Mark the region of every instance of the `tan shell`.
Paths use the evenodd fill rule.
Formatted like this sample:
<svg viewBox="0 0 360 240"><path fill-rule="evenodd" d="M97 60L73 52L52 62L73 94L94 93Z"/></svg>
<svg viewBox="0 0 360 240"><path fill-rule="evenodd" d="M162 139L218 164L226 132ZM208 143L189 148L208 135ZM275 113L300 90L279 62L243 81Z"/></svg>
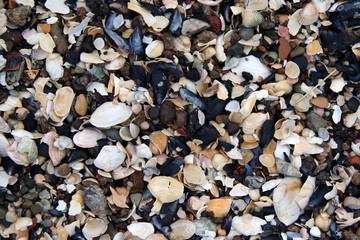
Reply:
<svg viewBox="0 0 360 240"><path fill-rule="evenodd" d="M175 201L181 197L184 191L184 187L182 183L181 183L177 180L171 177L163 176L159 176L152 178L151 181L150 180L148 187L152 195L162 202L162 203L166 203Z"/></svg>
<svg viewBox="0 0 360 240"><path fill-rule="evenodd" d="M246 8L248 9L255 10L262 10L266 8L267 8L268 4L268 0L249 0Z"/></svg>
<svg viewBox="0 0 360 240"><path fill-rule="evenodd" d="M82 230L82 231L84 235L87 239L91 239L99 236L105 233L108 227L104 220L97 218L93 218L85 224Z"/></svg>
<svg viewBox="0 0 360 240"><path fill-rule="evenodd" d="M65 87L61 88L56 91L56 95L54 101L54 106L55 114L60 117L63 117L67 115L70 111L75 95L74 91L69 87Z"/></svg>
<svg viewBox="0 0 360 240"><path fill-rule="evenodd" d="M298 65L292 61L291 61L287 62L287 63L285 67L285 73L288 77L293 78L298 78L300 74L300 69Z"/></svg>
<svg viewBox="0 0 360 240"><path fill-rule="evenodd" d="M93 128L85 128L85 129L77 133L73 136L73 140L74 144L82 148L91 148L97 146L98 146L97 140L104 138L105 138L105 134L103 134L100 130Z"/></svg>
<svg viewBox="0 0 360 240"><path fill-rule="evenodd" d="M154 40L146 47L145 51L146 55L150 58L156 58L162 55L162 54L164 50L164 43L162 41L158 40Z"/></svg>
<svg viewBox="0 0 360 240"><path fill-rule="evenodd" d="M267 119L268 117L268 115L263 113L251 113L243 122L242 127L243 125L243 132L246 134L253 134L256 130L260 128Z"/></svg>
<svg viewBox="0 0 360 240"><path fill-rule="evenodd" d="M308 25L312 24L318 20L319 14L317 9L314 4L310 3L305 3L307 4L304 4L299 14L298 22L303 25Z"/></svg>
<svg viewBox="0 0 360 240"><path fill-rule="evenodd" d="M243 215L239 217L240 216L235 216L233 219L232 223L232 227L234 227L236 231L243 235L248 236L250 236L258 234L263 232L261 226L266 224L267 222L264 220L258 217L253 216L247 213Z"/></svg>
<svg viewBox="0 0 360 240"><path fill-rule="evenodd" d="M86 98L84 94L81 94L76 97L75 106L74 106L76 113L80 115L81 116L87 115L86 114L88 106L88 104Z"/></svg>
<svg viewBox="0 0 360 240"><path fill-rule="evenodd" d="M190 52L191 45L191 41L190 38L184 35L182 35L178 37L173 39L174 50L175 49L177 51L181 51L185 53Z"/></svg>
<svg viewBox="0 0 360 240"><path fill-rule="evenodd" d="M123 103L106 102L96 109L93 113L90 118L90 123L95 126L101 128L108 128L115 125L119 124L129 119L132 113L131 107L130 107Z"/></svg>
<svg viewBox="0 0 360 240"><path fill-rule="evenodd" d="M159 131L155 131L150 135L150 139L151 143L155 145L155 146L159 151L161 155L165 150L167 145L168 137L168 136L163 133Z"/></svg>
<svg viewBox="0 0 360 240"><path fill-rule="evenodd" d="M312 56L322 52L322 48L320 42L317 40L310 42L306 47L306 52L307 54Z"/></svg>
<svg viewBox="0 0 360 240"><path fill-rule="evenodd" d="M142 222L135 222L126 227L132 234L142 239L146 239L149 236L155 232L154 226L150 223Z"/></svg>
<svg viewBox="0 0 360 240"><path fill-rule="evenodd" d="M206 205L207 206L206 211L208 212L212 212L214 217L216 218L220 218L225 217L228 213L230 209L230 204L231 206L232 200L229 198L217 198L209 201Z"/></svg>
<svg viewBox="0 0 360 240"><path fill-rule="evenodd" d="M169 25L169 21L166 17L162 16L155 16L156 21L152 26L152 27L156 32L160 32L164 29Z"/></svg>
<svg viewBox="0 0 360 240"><path fill-rule="evenodd" d="M170 233L170 239L175 240L189 239L195 234L196 228L196 227L193 222L184 219L180 219L178 220L170 225L170 226L172 230Z"/></svg>
<svg viewBox="0 0 360 240"><path fill-rule="evenodd" d="M185 179L187 183L201 185L205 183L206 179L206 177L204 171L198 166L194 164L186 164L183 170L184 178Z"/></svg>

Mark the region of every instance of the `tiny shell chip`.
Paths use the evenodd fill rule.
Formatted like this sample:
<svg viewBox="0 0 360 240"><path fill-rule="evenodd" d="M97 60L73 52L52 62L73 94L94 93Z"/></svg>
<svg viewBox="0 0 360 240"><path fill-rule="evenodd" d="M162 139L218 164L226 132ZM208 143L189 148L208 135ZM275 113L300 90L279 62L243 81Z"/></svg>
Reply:
<svg viewBox="0 0 360 240"><path fill-rule="evenodd" d="M137 223L133 223L128 226L127 227L127 228L131 233L132 234L142 239L146 239L149 236L155 232L155 230L152 224L151 223L139 222Z"/></svg>
<svg viewBox="0 0 360 240"><path fill-rule="evenodd" d="M286 64L285 69L285 73L288 77L293 78L298 78L300 74L300 70L299 66L295 63L291 61L290 61Z"/></svg>
<svg viewBox="0 0 360 240"><path fill-rule="evenodd" d="M198 166L194 164L186 164L183 170L184 177L188 183L201 185L205 183L206 179L206 177L204 171Z"/></svg>
<svg viewBox="0 0 360 240"><path fill-rule="evenodd" d="M62 117L66 116L70 111L72 105L73 99L74 101L75 94L72 89L73 88L68 87L64 87L62 88L61 88L56 91L56 95L54 101L54 109L57 116Z"/></svg>
<svg viewBox="0 0 360 240"><path fill-rule="evenodd" d="M105 138L105 133L104 135L101 131L94 128L87 128L79 132L74 135L73 140L74 144L82 148L90 148L98 146L98 145L97 141L100 139Z"/></svg>
<svg viewBox="0 0 360 240"><path fill-rule="evenodd" d="M229 198L217 198L209 201L206 205L207 206L206 211L208 212L212 212L214 217L217 218L221 218L225 217L228 213L230 209L230 204L231 206L232 200Z"/></svg>
<svg viewBox="0 0 360 240"><path fill-rule="evenodd" d="M104 146L96 158L94 162L94 164L96 167L108 172L113 170L117 168L122 164L126 157L125 153L121 152L119 148L116 146Z"/></svg>
<svg viewBox="0 0 360 240"><path fill-rule="evenodd" d="M90 123L95 126L101 128L108 128L115 125L119 124L129 119L132 113L132 111L130 107L123 103L106 102L96 109L93 113L90 118Z"/></svg>
<svg viewBox="0 0 360 240"><path fill-rule="evenodd" d="M157 176L152 179L149 183L148 188L153 196L159 200L163 203L167 203L175 201L181 197L184 191L184 187L182 183L181 183L177 180L171 177L163 176Z"/></svg>
<svg viewBox="0 0 360 240"><path fill-rule="evenodd" d="M104 220L100 219L92 219L86 223L83 228L82 231L84 235L87 239L92 239L101 235L105 233L108 227Z"/></svg>

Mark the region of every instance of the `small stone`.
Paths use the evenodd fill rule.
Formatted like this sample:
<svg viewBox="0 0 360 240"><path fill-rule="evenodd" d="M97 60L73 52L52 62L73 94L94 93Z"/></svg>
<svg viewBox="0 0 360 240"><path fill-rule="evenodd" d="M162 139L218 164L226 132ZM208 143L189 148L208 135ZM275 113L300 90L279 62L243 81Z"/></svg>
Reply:
<svg viewBox="0 0 360 240"><path fill-rule="evenodd" d="M28 209L32 206L33 206L33 202L31 200L27 199L25 200L24 200L21 206L23 207L21 208Z"/></svg>
<svg viewBox="0 0 360 240"><path fill-rule="evenodd" d="M348 157L348 162L352 165L359 165L360 167L360 157L358 156L353 156L349 158Z"/></svg>
<svg viewBox="0 0 360 240"><path fill-rule="evenodd" d="M318 97L311 99L311 103L316 106L320 108L327 108L329 103L326 97L322 96L318 96Z"/></svg>
<svg viewBox="0 0 360 240"><path fill-rule="evenodd" d="M311 157L307 157L302 160L302 164L300 169L301 173L302 173L306 176L313 176L313 174L316 168L316 163L315 163L313 158Z"/></svg>
<svg viewBox="0 0 360 240"><path fill-rule="evenodd" d="M241 28L239 32L239 37L240 35L241 39L246 40L246 41L251 39L254 34L254 29L252 28L248 28L244 27L242 28Z"/></svg>
<svg viewBox="0 0 360 240"><path fill-rule="evenodd" d="M186 78L191 80L194 81L198 81L200 79L200 75L198 70L195 68L191 68L186 74Z"/></svg>
<svg viewBox="0 0 360 240"><path fill-rule="evenodd" d="M160 111L160 119L163 124L170 124L174 121L176 116L176 112L175 105L170 101L165 101L161 104Z"/></svg>
<svg viewBox="0 0 360 240"><path fill-rule="evenodd" d="M33 204L30 208L31 211L33 215L35 215L39 213L43 210L43 208L42 204L37 202L38 203Z"/></svg>
<svg viewBox="0 0 360 240"><path fill-rule="evenodd" d="M291 50L291 47L289 43L286 39L287 38L281 37L279 41L280 43L280 45L278 51L278 55L280 59L284 61L288 56Z"/></svg>
<svg viewBox="0 0 360 240"><path fill-rule="evenodd" d="M88 105L86 98L84 94L81 94L76 97L75 106L74 106L76 113L82 116L86 115L87 111Z"/></svg>
<svg viewBox="0 0 360 240"><path fill-rule="evenodd" d="M354 112L356 112L360 104L359 100L357 98L353 97L352 98L351 97L347 103L346 103L349 109L353 111Z"/></svg>
<svg viewBox="0 0 360 240"><path fill-rule="evenodd" d="M229 47L226 51L227 54L231 56L238 56L242 54L244 49L244 48L241 44L237 43L235 43L235 44Z"/></svg>
<svg viewBox="0 0 360 240"><path fill-rule="evenodd" d="M17 8L7 10L5 13L9 21L15 24L22 27L22 26L26 25L27 21L28 18L31 12L31 7L29 6L21 6L19 7L15 7Z"/></svg>
<svg viewBox="0 0 360 240"><path fill-rule="evenodd" d="M60 53L62 56L67 50L68 43L67 38L63 33L63 31L62 27L60 27L59 23L56 23L51 25L51 31L50 33L56 45L56 52Z"/></svg>
<svg viewBox="0 0 360 240"><path fill-rule="evenodd" d="M310 112L307 116L306 122L307 126L308 127L312 130L318 132L319 128L326 128L327 126L327 121L315 113L314 112Z"/></svg>
<svg viewBox="0 0 360 240"><path fill-rule="evenodd" d="M238 123L229 122L227 125L227 129L229 134L232 135L236 134L238 132L239 128L240 128Z"/></svg>
<svg viewBox="0 0 360 240"><path fill-rule="evenodd" d="M159 118L160 114L160 109L157 107L151 107L148 111L148 112L150 119L155 120Z"/></svg>
<svg viewBox="0 0 360 240"><path fill-rule="evenodd" d="M275 23L273 21L269 20L265 20L264 22L260 24L260 28L264 29L265 30L270 30L274 28L275 27Z"/></svg>
<svg viewBox="0 0 360 240"><path fill-rule="evenodd" d="M297 47L290 52L289 56L290 58L294 58L299 56L303 56L303 55L306 51L304 47L299 46Z"/></svg>
<svg viewBox="0 0 360 240"><path fill-rule="evenodd" d="M55 209L49 209L48 213L49 212L52 216L58 217L62 217L64 214L61 212Z"/></svg>
<svg viewBox="0 0 360 240"><path fill-rule="evenodd" d="M186 112L182 110L178 110L177 112L176 110L176 124L178 128L180 128L186 125L187 121L187 114Z"/></svg>
<svg viewBox="0 0 360 240"><path fill-rule="evenodd" d="M108 202L104 194L104 192L99 186L95 185L87 187L83 189L83 198L85 206L86 206L96 215L101 218L106 217L107 213L107 210Z"/></svg>
<svg viewBox="0 0 360 240"><path fill-rule="evenodd" d="M360 173L359 172L355 172L353 178L352 179L352 183L357 186L360 185Z"/></svg>
<svg viewBox="0 0 360 240"><path fill-rule="evenodd" d="M48 228L52 226L52 222L50 218L48 217L47 217L43 219L41 223L42 226L46 228Z"/></svg>

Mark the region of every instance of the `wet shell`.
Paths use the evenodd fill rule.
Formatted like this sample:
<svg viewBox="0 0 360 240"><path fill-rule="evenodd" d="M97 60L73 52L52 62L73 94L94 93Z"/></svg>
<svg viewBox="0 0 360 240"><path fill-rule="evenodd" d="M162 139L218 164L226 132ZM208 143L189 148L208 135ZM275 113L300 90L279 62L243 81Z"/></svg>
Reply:
<svg viewBox="0 0 360 240"><path fill-rule="evenodd" d="M274 208L277 216L279 220L287 226L295 222L302 213L301 209L296 202L295 199L299 192L301 188L301 183L300 179L292 177L288 177L283 179L283 181L274 189L273 194L273 198Z"/></svg>
<svg viewBox="0 0 360 240"><path fill-rule="evenodd" d="M96 158L94 162L94 164L96 167L108 172L114 170L120 166L123 162L125 160L126 154L122 152L121 151L117 146L104 146Z"/></svg>
<svg viewBox="0 0 360 240"><path fill-rule="evenodd" d="M170 226L172 230L170 233L170 239L174 240L178 240L189 239L195 234L196 228L193 222L184 219L180 219L178 220L170 225Z"/></svg>
<svg viewBox="0 0 360 240"><path fill-rule="evenodd" d="M142 239L146 239L149 236L155 232L154 226L150 223L140 222L136 223L133 223L128 226L127 227L127 228L133 235L138 237Z"/></svg>
<svg viewBox="0 0 360 240"><path fill-rule="evenodd" d="M258 12L253 10L248 9L243 12L242 13L242 25L245 27L251 28L259 25L264 21L264 17Z"/></svg>
<svg viewBox="0 0 360 240"><path fill-rule="evenodd" d="M82 231L84 235L87 239L91 239L99 236L105 233L107 229L107 223L103 220L98 218L94 219L96 218L92 219L85 224L82 230Z"/></svg>
<svg viewBox="0 0 360 240"><path fill-rule="evenodd" d="M152 178L150 182L149 183L148 188L153 196L159 200L163 203L167 203L175 201L181 197L184 191L184 187L180 182L175 179L171 177L162 176L158 176L153 178Z"/></svg>
<svg viewBox="0 0 360 240"><path fill-rule="evenodd" d="M243 215L239 217L240 216L235 216L233 219L232 223L232 227L234 227L237 232L246 236L252 236L263 232L262 228L261 226L266 224L267 222L264 220L258 217L253 216L247 213Z"/></svg>
<svg viewBox="0 0 360 240"><path fill-rule="evenodd" d="M161 56L164 50L164 46L163 42L159 40L154 40L156 41L152 41L146 48L145 51L146 55L150 58L155 58Z"/></svg>
<svg viewBox="0 0 360 240"><path fill-rule="evenodd" d="M307 4L304 4L299 14L298 22L303 25L309 25L315 23L318 19L319 14L317 9L314 4L310 3L305 3Z"/></svg>
<svg viewBox="0 0 360 240"><path fill-rule="evenodd" d="M79 132L74 135L73 140L74 144L82 148L90 148L98 146L98 145L97 141L101 139L106 137L100 130L93 128L87 128Z"/></svg>
<svg viewBox="0 0 360 240"><path fill-rule="evenodd" d="M287 62L287 63L285 67L285 73L288 77L293 78L298 78L300 74L300 70L299 66L295 63L291 61Z"/></svg>
<svg viewBox="0 0 360 240"><path fill-rule="evenodd" d="M67 115L70 111L72 104L73 101L75 97L75 93L73 92L72 88L68 87L65 87L61 88L56 91L56 95L54 101L54 106L55 114L60 117L63 117Z"/></svg>
<svg viewBox="0 0 360 240"><path fill-rule="evenodd" d="M230 209L230 204L231 206L232 200L229 198L218 198L210 200L206 205L208 207L206 208L206 212L212 212L214 217L217 218L221 218L225 217L228 213Z"/></svg>
<svg viewBox="0 0 360 240"><path fill-rule="evenodd" d="M95 126L101 128L108 128L112 126L114 126L123 122L129 119L132 113L131 107L130 107L123 103L106 102L96 109L93 113L90 118L90 123Z"/></svg>
<svg viewBox="0 0 360 240"><path fill-rule="evenodd" d="M188 183L201 185L205 183L206 179L205 173L204 172L200 167L194 164L186 164L183 170L184 178Z"/></svg>

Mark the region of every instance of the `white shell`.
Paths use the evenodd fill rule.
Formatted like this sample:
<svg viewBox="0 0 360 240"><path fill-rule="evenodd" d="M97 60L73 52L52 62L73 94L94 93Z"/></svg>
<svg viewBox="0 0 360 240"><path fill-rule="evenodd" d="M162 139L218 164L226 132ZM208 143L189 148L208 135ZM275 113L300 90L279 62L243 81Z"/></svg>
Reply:
<svg viewBox="0 0 360 240"><path fill-rule="evenodd" d="M131 233L132 234L142 239L146 239L147 237L155 232L155 230L152 224L151 223L139 222L137 223L133 223L128 226L127 227L127 228Z"/></svg>
<svg viewBox="0 0 360 240"><path fill-rule="evenodd" d="M250 188L249 188L244 185L240 183L239 183L235 185L230 192L229 195L233 197L240 197L245 196L249 194Z"/></svg>
<svg viewBox="0 0 360 240"><path fill-rule="evenodd" d="M120 167L123 162L124 162L126 155L125 153L121 152L121 150L116 146L104 146L96 158L94 162L94 164L96 167L108 172L114 170L119 167Z"/></svg>
<svg viewBox="0 0 360 240"><path fill-rule="evenodd" d="M50 54L46 59L46 70L50 76L52 78L50 79L56 80L62 77L64 73L64 70L62 66L63 64L63 60L60 54L57 54L53 53L55 54Z"/></svg>
<svg viewBox="0 0 360 240"><path fill-rule="evenodd" d="M299 193L298 194L295 198L295 200L301 209L305 209L309 201L311 196L313 193L314 192L316 183L315 184L316 178L314 177L308 176L307 180L305 182L301 188Z"/></svg>
<svg viewBox="0 0 360 240"><path fill-rule="evenodd" d="M248 55L250 56L243 57L239 59L238 60L238 65L230 70L240 76L241 76L244 71L249 73L253 76L253 80L257 82L260 78L264 79L271 75L271 71L263 64L262 64L260 60L254 56L252 55Z"/></svg>
<svg viewBox="0 0 360 240"><path fill-rule="evenodd" d="M97 218L93 218L95 219L92 219L85 224L82 230L82 231L84 235L87 239L92 239L101 235L105 233L108 227L106 222L104 220Z"/></svg>
<svg viewBox="0 0 360 240"><path fill-rule="evenodd" d="M148 185L148 189L150 190L151 194L163 203L166 203L175 201L181 197L184 191L184 187L182 183L181 183L177 180L171 177L163 176L158 176L153 178L152 178Z"/></svg>
<svg viewBox="0 0 360 240"><path fill-rule="evenodd" d="M49 9L51 11L55 13L66 14L68 14L70 11L69 7L65 4L65 0L47 0L45 3L45 7Z"/></svg>
<svg viewBox="0 0 360 240"><path fill-rule="evenodd" d="M91 148L97 146L98 146L97 141L98 140L104 138L105 138L105 134L103 134L100 130L93 128L87 128L77 133L73 136L73 140L74 144L82 148Z"/></svg>
<svg viewBox="0 0 360 240"><path fill-rule="evenodd" d="M263 232L261 226L266 224L267 222L264 220L258 217L253 216L247 213L241 216L236 216L233 218L232 225L235 229L237 231L241 234L247 236L252 236Z"/></svg>
<svg viewBox="0 0 360 240"><path fill-rule="evenodd" d="M158 40L154 40L146 47L145 51L146 55L150 58L155 58L161 56L164 50L164 45L162 41Z"/></svg>
<svg viewBox="0 0 360 240"><path fill-rule="evenodd" d="M106 102L96 109L90 118L90 123L95 126L101 128L108 128L112 126L114 126L123 122L129 119L132 113L131 108L125 104L123 103Z"/></svg>

